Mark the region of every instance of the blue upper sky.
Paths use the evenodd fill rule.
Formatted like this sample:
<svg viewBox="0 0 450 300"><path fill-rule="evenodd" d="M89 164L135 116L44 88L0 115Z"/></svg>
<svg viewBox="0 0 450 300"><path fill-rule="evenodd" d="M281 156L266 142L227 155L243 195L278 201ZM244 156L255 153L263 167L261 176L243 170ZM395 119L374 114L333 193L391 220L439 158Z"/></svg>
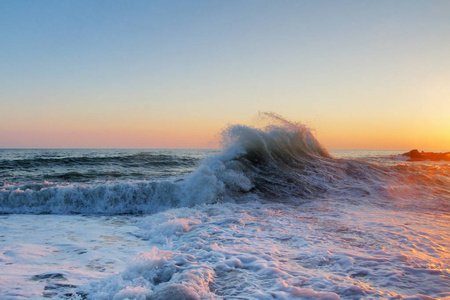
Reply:
<svg viewBox="0 0 450 300"><path fill-rule="evenodd" d="M208 123L215 132L230 122L244 122L260 111L274 111L291 119L303 121L318 129L324 143L332 147L358 147L338 143L344 138L350 140L362 139L362 133L355 132L355 124L371 132L392 130L403 131L406 124L419 127L432 122L428 131L450 131L449 115L450 25L450 1L55 1L0 1L0 98L2 109L0 113L0 147L66 146L99 147L127 146L127 144L93 143L97 138L83 140L83 131L122 130L127 134L146 129L149 143L129 142L131 147L165 146L156 141L160 136L173 134L180 122L198 132ZM75 134L79 139L72 143L58 130ZM425 137L431 146L436 139L450 139L449 135ZM360 147L375 147L365 141ZM153 132L159 127L173 130ZM380 133L373 143L383 141ZM398 141L398 137L392 137L390 142ZM413 141L410 136L405 145Z"/></svg>

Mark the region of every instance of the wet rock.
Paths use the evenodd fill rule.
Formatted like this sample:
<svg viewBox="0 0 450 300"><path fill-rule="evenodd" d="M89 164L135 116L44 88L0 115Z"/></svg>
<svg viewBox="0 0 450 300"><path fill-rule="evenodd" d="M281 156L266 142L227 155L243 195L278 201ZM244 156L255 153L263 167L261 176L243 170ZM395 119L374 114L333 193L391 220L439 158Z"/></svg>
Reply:
<svg viewBox="0 0 450 300"><path fill-rule="evenodd" d="M401 155L405 156L409 157L408 161L450 161L450 152L426 152L422 151L420 152L416 149L414 149Z"/></svg>

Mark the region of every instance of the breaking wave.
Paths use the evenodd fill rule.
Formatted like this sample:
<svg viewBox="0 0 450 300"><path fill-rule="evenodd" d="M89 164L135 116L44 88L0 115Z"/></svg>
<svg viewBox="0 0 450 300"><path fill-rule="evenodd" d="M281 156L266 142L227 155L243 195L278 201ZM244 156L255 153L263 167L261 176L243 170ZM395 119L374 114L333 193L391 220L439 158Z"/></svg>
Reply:
<svg viewBox="0 0 450 300"><path fill-rule="evenodd" d="M324 198L332 194L337 199L354 202L375 198L381 194L386 199L400 190L403 183L416 183L425 187L423 193L430 192L429 182L433 182L444 196L444 208L448 210L448 200L449 168L445 166L440 167L441 176L427 178L414 179L415 169L398 167L383 167L356 160L335 159L319 143L308 128L301 124L287 121L275 114L265 113L272 123L263 129L239 125L231 126L223 132L223 153L207 158L192 174L168 180L131 180L92 182L84 184L76 183L54 183L50 182L27 184L5 184L0 191L0 213L27 213L40 214L45 213L68 214L72 213L95 214L122 214L153 213L174 207L183 207L206 203L213 203L221 201L245 201L249 200L286 202L295 203L318 197ZM138 161L151 164L181 164L192 165L195 159L187 157L178 158L162 155L138 154L132 157L88 158L68 158L27 160L15 161L6 166L12 168L14 164L42 164L46 163L71 164L81 163L94 165L98 159L127 160L131 163ZM77 178L85 176L77 171L55 175L64 178ZM403 193L413 192L403 187Z"/></svg>

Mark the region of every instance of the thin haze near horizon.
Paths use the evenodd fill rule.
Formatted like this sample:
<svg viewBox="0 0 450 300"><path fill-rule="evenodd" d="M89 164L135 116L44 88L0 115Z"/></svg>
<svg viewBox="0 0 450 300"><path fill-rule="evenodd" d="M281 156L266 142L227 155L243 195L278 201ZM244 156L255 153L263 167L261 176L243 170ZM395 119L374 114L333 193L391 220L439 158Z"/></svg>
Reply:
<svg viewBox="0 0 450 300"><path fill-rule="evenodd" d="M256 118L258 111L271 111L312 128L319 141L328 149L450 149L450 32L450 1L288 1L0 1L0 8L0 148L213 148L218 146L219 133L230 124L260 125Z"/></svg>

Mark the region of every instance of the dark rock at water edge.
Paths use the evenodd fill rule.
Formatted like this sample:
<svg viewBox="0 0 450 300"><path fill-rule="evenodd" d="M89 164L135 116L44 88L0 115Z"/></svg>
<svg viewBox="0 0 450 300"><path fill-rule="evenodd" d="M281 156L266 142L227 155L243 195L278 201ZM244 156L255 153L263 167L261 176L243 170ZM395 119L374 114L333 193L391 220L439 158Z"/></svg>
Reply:
<svg viewBox="0 0 450 300"><path fill-rule="evenodd" d="M407 152L401 155L409 157L408 161L450 161L450 152L426 152L422 151L420 152L416 149Z"/></svg>

